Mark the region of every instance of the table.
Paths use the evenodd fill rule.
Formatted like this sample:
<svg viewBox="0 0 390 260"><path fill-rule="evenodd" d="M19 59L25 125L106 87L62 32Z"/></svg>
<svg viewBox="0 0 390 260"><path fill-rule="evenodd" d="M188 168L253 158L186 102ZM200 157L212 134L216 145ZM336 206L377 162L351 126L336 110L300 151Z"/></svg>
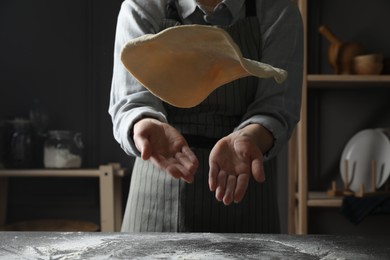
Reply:
<svg viewBox="0 0 390 260"><path fill-rule="evenodd" d="M119 164L113 163L107 165L102 165L95 169L27 169L0 169L0 226L5 224L6 220L7 204L7 179L10 177L29 177L33 178L40 177L73 177L71 178L84 177L99 178L100 206L100 229L104 232L120 231L122 216L122 191L121 178L125 176L128 172L127 169L121 168Z"/></svg>
<svg viewBox="0 0 390 260"><path fill-rule="evenodd" d="M292 260L297 259L301 260L310 259L351 259L355 260L364 259L390 259L390 236L382 237L333 236L327 235L307 235L303 236L293 235L238 234L192 233L107 233L93 232L87 233L79 232L75 233L43 232L0 232L0 259L211 259L215 260L222 259L287 259Z"/></svg>

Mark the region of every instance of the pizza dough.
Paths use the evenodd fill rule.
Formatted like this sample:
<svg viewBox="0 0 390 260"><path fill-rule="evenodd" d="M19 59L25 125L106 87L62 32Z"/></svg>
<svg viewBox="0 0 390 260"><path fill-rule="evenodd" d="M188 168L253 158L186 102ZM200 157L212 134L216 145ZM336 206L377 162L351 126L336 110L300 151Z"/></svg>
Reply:
<svg viewBox="0 0 390 260"><path fill-rule="evenodd" d="M227 32L217 27L202 25L184 25L166 29L156 34L149 34L133 39L123 46L121 54L121 61L129 72L147 89L162 100L176 107L189 108L198 105L213 91L222 85L243 77L254 76L261 78L274 78L276 82L281 83L287 78L287 72L283 70L261 62L243 58L240 50Z"/></svg>

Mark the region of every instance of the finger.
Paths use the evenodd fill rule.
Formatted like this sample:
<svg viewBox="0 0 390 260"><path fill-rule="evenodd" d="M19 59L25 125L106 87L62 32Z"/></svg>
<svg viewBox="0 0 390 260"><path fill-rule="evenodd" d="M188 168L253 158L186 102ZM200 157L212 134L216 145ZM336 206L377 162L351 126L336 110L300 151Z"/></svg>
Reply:
<svg viewBox="0 0 390 260"><path fill-rule="evenodd" d="M180 164L176 163L172 163L167 166L166 171L167 172L171 175L176 178L180 178L188 183L192 183L194 179L194 175L192 174Z"/></svg>
<svg viewBox="0 0 390 260"><path fill-rule="evenodd" d="M237 178L235 175L228 175L226 185L225 193L223 198L223 202L225 205L229 205L233 202L233 198L236 186Z"/></svg>
<svg viewBox="0 0 390 260"><path fill-rule="evenodd" d="M150 159L155 166L171 175L173 177L177 179L179 179L180 178L189 183L193 182L194 176L195 175L191 173L176 160L178 159L172 158L168 159L161 155L157 155L159 156L151 156Z"/></svg>
<svg viewBox="0 0 390 260"><path fill-rule="evenodd" d="M265 181L265 174L264 172L263 161L259 158L252 160L252 173L254 178L257 182L261 183Z"/></svg>
<svg viewBox="0 0 390 260"><path fill-rule="evenodd" d="M239 203L243 198L245 194L248 187L249 182L250 178L250 174L239 174L237 178L236 188L234 192L234 201L235 203Z"/></svg>
<svg viewBox="0 0 390 260"><path fill-rule="evenodd" d="M193 179L194 170L190 165L190 163L184 154L180 153L176 153L175 156L177 166L179 169L179 164L181 167L181 174L183 175L184 179L189 179L187 178Z"/></svg>
<svg viewBox="0 0 390 260"><path fill-rule="evenodd" d="M183 146L182 151L182 153L186 155L189 161L193 166L194 168L195 166L196 170L199 164L199 162L196 156L190 148L186 145L187 146Z"/></svg>
<svg viewBox="0 0 390 260"><path fill-rule="evenodd" d="M194 175L196 170L198 166L198 161L195 155L194 155L193 159L190 154L179 152L175 154L175 157L178 162L179 163L190 173L188 174Z"/></svg>
<svg viewBox="0 0 390 260"><path fill-rule="evenodd" d="M181 170L184 177L184 180L191 183L193 181L195 173L198 167L199 163L197 158L195 155L187 145L182 148L182 152L179 152L175 154L175 158L179 164L180 164L184 167Z"/></svg>
<svg viewBox="0 0 390 260"><path fill-rule="evenodd" d="M182 175L180 171L171 163L165 157L161 155L157 155L159 156L151 156L150 159L151 161L155 166L171 175L172 177L177 178L177 179L182 177Z"/></svg>
<svg viewBox="0 0 390 260"><path fill-rule="evenodd" d="M216 190L217 184L217 177L219 169L218 168L216 164L212 163L210 164L209 175L209 185L210 191L214 192Z"/></svg>
<svg viewBox="0 0 390 260"><path fill-rule="evenodd" d="M225 172L221 171L218 173L217 180L216 197L216 198L218 201L222 201L225 194L226 183L227 179L227 175Z"/></svg>
<svg viewBox="0 0 390 260"><path fill-rule="evenodd" d="M149 140L147 138L140 136L136 136L134 142L137 148L141 153L141 157L143 160L147 160L150 158L152 151Z"/></svg>

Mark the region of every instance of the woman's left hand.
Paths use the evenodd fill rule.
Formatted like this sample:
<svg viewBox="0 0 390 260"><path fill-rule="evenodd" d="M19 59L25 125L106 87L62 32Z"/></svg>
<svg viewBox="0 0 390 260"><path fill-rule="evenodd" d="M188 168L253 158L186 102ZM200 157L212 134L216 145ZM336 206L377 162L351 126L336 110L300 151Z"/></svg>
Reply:
<svg viewBox="0 0 390 260"><path fill-rule="evenodd" d="M210 190L216 192L215 196L218 201L222 201L226 205L230 205L233 201L236 203L240 202L244 196L250 179L252 175L256 181L263 182L265 179L263 164L263 154L253 137L250 135L242 134L242 132L236 132L219 140L211 151L209 159L210 170L209 175L209 184Z"/></svg>

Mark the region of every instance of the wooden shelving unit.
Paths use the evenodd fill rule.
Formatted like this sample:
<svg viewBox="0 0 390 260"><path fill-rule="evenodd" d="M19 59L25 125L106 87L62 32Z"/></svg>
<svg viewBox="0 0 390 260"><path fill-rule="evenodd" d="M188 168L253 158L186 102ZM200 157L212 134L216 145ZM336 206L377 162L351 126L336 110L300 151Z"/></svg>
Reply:
<svg viewBox="0 0 390 260"><path fill-rule="evenodd" d="M62 177L79 178L83 177L92 178L99 178L100 207L101 219L100 228L102 232L112 232L120 230L122 219L122 188L121 179L129 173L128 169L120 167L120 164L114 163L106 165L102 165L98 168L94 169L0 169L0 226L6 224L7 202L7 196L8 178L16 178L20 177L37 178L48 177L55 178Z"/></svg>
<svg viewBox="0 0 390 260"><path fill-rule="evenodd" d="M308 49L307 45L308 39L308 0L298 0L298 5L302 15L305 34L304 39L305 44L304 49L304 70L302 90L302 104L301 119L294 132L290 140L289 147L289 205L288 232L291 234L308 234L308 207L340 207L342 204L343 197L339 196L328 196L327 191L319 192L313 192L308 190L308 147L307 132L308 126L307 109L308 111L307 93L309 89L335 89L337 88L344 89L381 87L390 88L390 75L332 75L308 74Z"/></svg>

